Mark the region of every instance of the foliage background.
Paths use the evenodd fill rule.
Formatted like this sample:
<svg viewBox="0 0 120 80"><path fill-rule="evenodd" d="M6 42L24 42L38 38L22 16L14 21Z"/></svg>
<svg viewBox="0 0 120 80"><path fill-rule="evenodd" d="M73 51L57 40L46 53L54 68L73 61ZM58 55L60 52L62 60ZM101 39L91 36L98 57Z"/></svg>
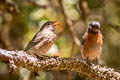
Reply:
<svg viewBox="0 0 120 80"><path fill-rule="evenodd" d="M50 51L46 55L54 56L55 55L62 57L80 57L80 52L77 46L76 46L70 30L70 26L69 26L71 23L75 33L79 39L80 40L85 31L86 31L88 23L95 20L99 21L101 24L101 29L103 36L104 43L103 44L102 59L102 64L106 65L107 66L112 67L119 71L120 65L120 13L120 1L118 0L0 0L0 48L2 48L10 50L22 50L32 38L37 31L39 31L40 27L47 21L59 20L60 21L60 25L56 27L57 39L55 43L52 47ZM63 71L60 72L50 71L41 72L39 76L37 78L29 77L30 72L28 70L21 68L18 69L14 75L10 74L8 70L7 65L0 63L0 79L3 80L31 80L35 79L44 80L62 80L60 79L67 80L77 80L79 79L84 80L85 78L78 76L78 73L74 73L74 72L71 73Z"/></svg>

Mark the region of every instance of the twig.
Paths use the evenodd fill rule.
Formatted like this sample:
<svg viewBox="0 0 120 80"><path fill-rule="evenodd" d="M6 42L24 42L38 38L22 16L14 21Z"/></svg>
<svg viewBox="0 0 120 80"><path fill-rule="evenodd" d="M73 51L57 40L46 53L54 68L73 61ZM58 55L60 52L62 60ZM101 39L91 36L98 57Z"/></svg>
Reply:
<svg viewBox="0 0 120 80"><path fill-rule="evenodd" d="M110 27L114 29L118 32L120 32L120 26L112 23L108 20L106 16L107 16L106 12L105 11L102 13L103 17L103 23L109 25L109 27Z"/></svg>
<svg viewBox="0 0 120 80"><path fill-rule="evenodd" d="M20 13L19 12L18 6L12 1L10 0L0 0L0 10L9 12L10 13L13 15Z"/></svg>
<svg viewBox="0 0 120 80"><path fill-rule="evenodd" d="M73 40L71 51L70 57L73 57L74 55L73 56L75 44ZM66 76L66 80L71 80L71 72L68 72Z"/></svg>
<svg viewBox="0 0 120 80"><path fill-rule="evenodd" d="M72 57L74 52L75 44L73 41L72 45L70 57Z"/></svg>
<svg viewBox="0 0 120 80"><path fill-rule="evenodd" d="M86 19L88 14L88 8L86 0L79 0L78 4L79 2L79 9L81 10L78 10L81 16L82 20L86 23Z"/></svg>
<svg viewBox="0 0 120 80"><path fill-rule="evenodd" d="M38 4L35 0L27 0L27 1L37 7L46 9L48 6L46 5L42 5Z"/></svg>
<svg viewBox="0 0 120 80"><path fill-rule="evenodd" d="M67 18L67 16L64 10L63 3L62 5L62 0L58 0L58 2L60 6L62 15L63 15L66 26L67 27L68 27L70 33L73 39L73 40L80 51L81 53L81 44L77 36L76 35L75 31L74 30L73 25L71 20Z"/></svg>
<svg viewBox="0 0 120 80"><path fill-rule="evenodd" d="M61 71L59 70L71 71L80 72L80 73L89 77L92 78L99 80L120 80L120 75L119 73L114 71L113 69L99 66L100 65L95 65L91 63L87 63L86 61L76 58L66 58L50 57L40 57L39 59L34 56L32 56L27 53L23 51L9 51L2 49L0 49L0 61L1 61L9 65L9 67L13 70L17 68L18 67L23 67L28 69L33 72L37 72L41 71L50 70Z"/></svg>

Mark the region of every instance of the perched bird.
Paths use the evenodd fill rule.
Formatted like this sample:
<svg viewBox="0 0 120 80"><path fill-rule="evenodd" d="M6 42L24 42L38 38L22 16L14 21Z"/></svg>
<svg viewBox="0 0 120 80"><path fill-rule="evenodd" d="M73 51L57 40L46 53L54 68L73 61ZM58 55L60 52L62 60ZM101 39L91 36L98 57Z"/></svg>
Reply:
<svg viewBox="0 0 120 80"><path fill-rule="evenodd" d="M102 47L102 35L100 29L100 23L96 21L92 21L88 26L88 28L84 35L83 36L81 44L82 44L82 51L81 51L83 59L92 60L90 61L95 60L97 60L95 59L100 58Z"/></svg>
<svg viewBox="0 0 120 80"><path fill-rule="evenodd" d="M58 21L50 21L46 22L36 34L33 38L28 44L25 48L24 51L29 53L30 54L38 56L38 57L41 56L47 52L51 47L55 41L56 37L55 28L56 25L58 25Z"/></svg>

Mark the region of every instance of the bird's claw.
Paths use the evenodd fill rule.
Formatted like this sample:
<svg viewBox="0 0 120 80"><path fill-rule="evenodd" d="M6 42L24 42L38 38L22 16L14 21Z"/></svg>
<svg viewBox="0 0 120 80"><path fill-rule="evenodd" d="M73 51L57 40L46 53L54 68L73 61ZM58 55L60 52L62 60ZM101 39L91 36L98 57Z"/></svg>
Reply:
<svg viewBox="0 0 120 80"><path fill-rule="evenodd" d="M88 56L87 59L88 60L86 60L88 64L91 64L91 62Z"/></svg>

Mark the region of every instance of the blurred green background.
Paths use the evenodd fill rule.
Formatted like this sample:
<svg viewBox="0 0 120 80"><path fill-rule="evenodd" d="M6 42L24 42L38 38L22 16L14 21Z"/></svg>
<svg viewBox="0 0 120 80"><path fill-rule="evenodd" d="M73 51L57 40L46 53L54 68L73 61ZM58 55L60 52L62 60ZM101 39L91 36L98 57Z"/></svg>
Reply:
<svg viewBox="0 0 120 80"><path fill-rule="evenodd" d="M24 48L27 44L32 38L37 31L39 31L41 26L47 21L52 21L56 20L60 21L60 25L56 27L57 39L55 43L50 50L47 55L53 56L56 55L62 57L78 57L80 56L80 52L78 48L74 43L74 42L69 30L70 25L66 25L72 23L72 27L73 27L76 34L80 41L82 36L86 30L87 28L88 23L95 20L99 21L101 24L101 31L103 35L103 40L104 40L103 44L102 55L102 64L113 68L119 71L120 67L120 0L0 0L0 48L3 48L9 50L23 50ZM9 73L9 71L6 64L2 63L0 63L0 80L62 80L60 79L67 80L85 80L85 78L78 76L78 73L74 73L74 72L70 73L63 71L59 72L51 71L40 72L40 76L36 78L31 77L29 71L23 68L19 68L14 75ZM66 23L67 20L71 21L69 22L71 23Z"/></svg>

